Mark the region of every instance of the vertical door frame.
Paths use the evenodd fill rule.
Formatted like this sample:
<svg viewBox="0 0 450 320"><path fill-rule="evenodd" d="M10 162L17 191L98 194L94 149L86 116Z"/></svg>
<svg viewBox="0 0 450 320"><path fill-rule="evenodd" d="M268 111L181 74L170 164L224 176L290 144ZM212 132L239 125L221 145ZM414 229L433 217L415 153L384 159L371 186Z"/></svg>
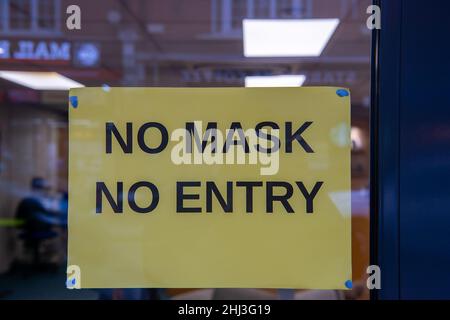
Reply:
<svg viewBox="0 0 450 320"><path fill-rule="evenodd" d="M381 30L373 29L372 38L371 117L370 122L371 139L370 208L371 240L371 265L378 265L381 270L381 290L371 290L371 299L400 299L400 260L399 250L400 246L399 199L400 119L400 104L402 39L402 14L403 0L374 0L373 4L381 7Z"/></svg>

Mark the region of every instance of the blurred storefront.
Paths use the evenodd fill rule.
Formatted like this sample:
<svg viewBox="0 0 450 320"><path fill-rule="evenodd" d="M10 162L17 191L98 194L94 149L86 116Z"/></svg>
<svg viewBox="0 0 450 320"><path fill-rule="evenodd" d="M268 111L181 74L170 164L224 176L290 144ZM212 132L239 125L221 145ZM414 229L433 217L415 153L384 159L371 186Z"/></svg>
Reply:
<svg viewBox="0 0 450 320"><path fill-rule="evenodd" d="M244 86L250 76L300 75L304 86L338 86L350 88L352 99L352 205L353 267L355 288L353 298L368 298L368 292L361 292L365 284L366 268L369 263L369 128L370 58L371 32L366 26L366 8L371 4L371 0L314 0L169 0L165 1L131 0L126 1L2 0L0 4L0 218L6 222L14 218L19 201L30 191L30 181L35 177L45 178L50 184L49 198L57 201L67 189L67 155L68 143L67 120L67 87L75 84L61 84L61 76L77 85L110 87L117 86L207 87ZM254 19L339 19L339 23L320 56L314 57L246 57L243 52L242 22L243 18ZM0 227L0 273L7 273L19 255L21 242L13 225L4 222ZM76 3L81 9L81 30L69 30L66 26L66 7ZM181 289L166 291L168 297L187 291ZM48 76L54 81L53 86L46 80Z"/></svg>
<svg viewBox="0 0 450 320"><path fill-rule="evenodd" d="M113 69L108 66L120 57L120 49L106 40L114 36L109 28L94 28L89 31L70 32L65 25L65 8L70 4L65 1L54 0L32 1L1 1L0 48L0 175L1 179L0 192L0 216L7 222L14 217L20 200L30 192L30 184L33 177L44 177L50 185L49 198L57 199L61 193L67 191L67 152L68 144L67 121L67 86L76 85L96 85L120 80L120 68ZM0 270L3 272L9 268L17 253L16 233L14 228L0 227ZM101 9L93 3L89 5L94 11ZM109 58L104 52L110 52Z"/></svg>

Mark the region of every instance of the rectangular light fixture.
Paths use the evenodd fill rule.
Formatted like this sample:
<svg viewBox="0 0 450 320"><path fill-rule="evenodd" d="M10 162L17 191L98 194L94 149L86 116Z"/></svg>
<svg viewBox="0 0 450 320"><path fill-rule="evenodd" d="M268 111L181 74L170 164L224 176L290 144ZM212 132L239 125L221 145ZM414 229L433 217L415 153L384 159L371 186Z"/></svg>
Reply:
<svg viewBox="0 0 450 320"><path fill-rule="evenodd" d="M245 77L245 86L248 87L301 87L306 79L306 75L275 75L273 76L249 76Z"/></svg>
<svg viewBox="0 0 450 320"><path fill-rule="evenodd" d="M85 87L80 83L79 83L58 73L54 72L39 72L17 71L0 71L0 78L7 80L32 89L39 90L69 90L70 88Z"/></svg>
<svg viewBox="0 0 450 320"><path fill-rule="evenodd" d="M243 19L243 37L244 53L245 57L316 57L321 55L329 40L335 31L339 23L339 19L284 19L280 20L268 19Z"/></svg>

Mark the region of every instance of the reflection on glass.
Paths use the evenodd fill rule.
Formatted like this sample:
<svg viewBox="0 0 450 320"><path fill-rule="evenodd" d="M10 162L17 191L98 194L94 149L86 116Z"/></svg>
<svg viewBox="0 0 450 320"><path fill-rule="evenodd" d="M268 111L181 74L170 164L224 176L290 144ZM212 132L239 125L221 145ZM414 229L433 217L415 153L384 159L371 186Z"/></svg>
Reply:
<svg viewBox="0 0 450 320"><path fill-rule="evenodd" d="M0 71L51 72L79 84L102 87L107 91L116 86L205 87L243 87L250 77L302 76L300 86L334 86L350 88L352 103L352 162L352 200L353 290L341 291L228 289L163 289L65 290L66 233L65 216L67 204L67 156L68 146L67 91L55 91L44 78L36 88L4 78L0 79L0 298L168 299L194 298L201 299L253 298L264 297L290 299L368 299L368 291L365 285L366 268L369 263L369 145L370 33L366 26L366 10L372 1L331 0L201 0L184 1L130 0L121 3L80 0L70 2L82 7L81 30L67 30L65 1L55 0L5 0L0 3ZM306 57L294 52L283 56L263 51L259 57L246 57L242 23L244 19L269 19L273 21L314 22L331 20L340 22L318 43L319 38L290 39L295 48L303 49L315 44L315 51L307 50ZM38 241L30 221L46 226ZM43 182L45 196L36 196L36 178ZM18 210L25 199L33 210ZM36 295L43 283L47 288L46 295ZM97 145L85 145L84 152L95 149ZM329 195L338 204L340 194ZM342 134L337 129L335 138L339 140ZM31 275L23 284L23 274ZM314 163L319 167L327 164Z"/></svg>

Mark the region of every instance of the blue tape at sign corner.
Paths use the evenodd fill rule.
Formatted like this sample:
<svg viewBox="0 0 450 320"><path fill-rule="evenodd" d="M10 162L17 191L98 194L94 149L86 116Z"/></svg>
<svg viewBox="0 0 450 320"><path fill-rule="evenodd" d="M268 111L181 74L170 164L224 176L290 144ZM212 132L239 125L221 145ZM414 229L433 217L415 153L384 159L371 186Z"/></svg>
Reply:
<svg viewBox="0 0 450 320"><path fill-rule="evenodd" d="M77 108L78 106L78 97L76 96L70 96L69 98L70 104L73 106L71 107Z"/></svg>
<svg viewBox="0 0 450 320"><path fill-rule="evenodd" d="M66 282L66 286L67 288L71 288L75 286L76 284L76 280L74 277L71 281L71 279L67 279Z"/></svg>
<svg viewBox="0 0 450 320"><path fill-rule="evenodd" d="M336 92L336 94L340 97L344 97L349 96L349 92L347 90L343 89L338 89Z"/></svg>
<svg viewBox="0 0 450 320"><path fill-rule="evenodd" d="M352 281L351 280L347 280L345 283L346 288L351 289L352 289L353 285L352 286Z"/></svg>

